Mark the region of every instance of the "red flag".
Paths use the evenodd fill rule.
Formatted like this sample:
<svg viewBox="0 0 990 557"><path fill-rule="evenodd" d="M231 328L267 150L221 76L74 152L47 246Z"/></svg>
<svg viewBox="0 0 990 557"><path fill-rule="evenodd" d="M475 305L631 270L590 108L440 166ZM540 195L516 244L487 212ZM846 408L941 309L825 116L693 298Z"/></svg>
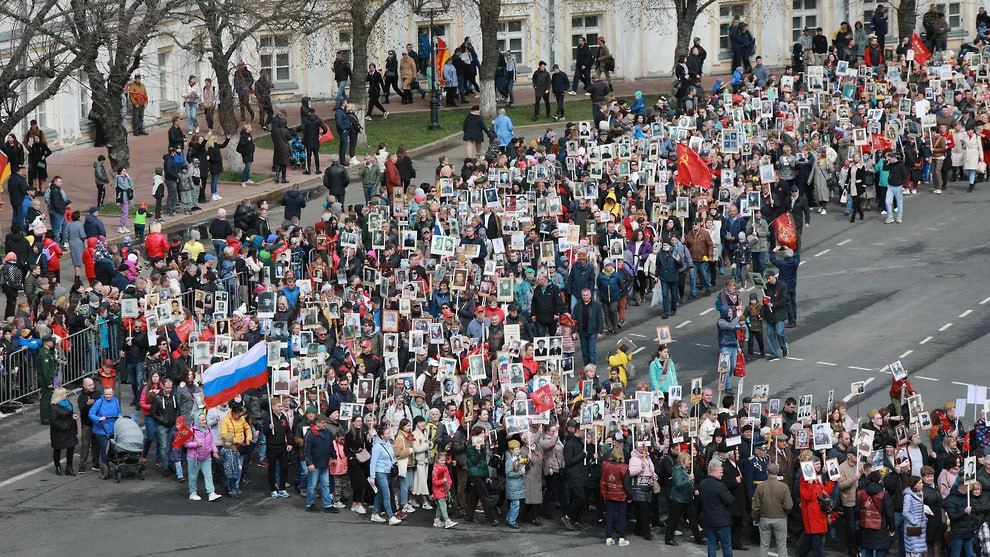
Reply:
<svg viewBox="0 0 990 557"><path fill-rule="evenodd" d="M677 146L678 170L675 182L682 185L699 186L710 190L712 182L712 175L707 165L697 152L682 143Z"/></svg>
<svg viewBox="0 0 990 557"><path fill-rule="evenodd" d="M552 392L549 383L531 393L530 397L534 404L535 412L539 414L553 409L554 405Z"/></svg>
<svg viewBox="0 0 990 557"><path fill-rule="evenodd" d="M918 34L914 33L912 37L911 48L914 52L914 60L918 65L920 67L925 65L926 61L930 58L931 54Z"/></svg>
<svg viewBox="0 0 990 557"><path fill-rule="evenodd" d="M171 446L176 449L181 449L185 443L193 437L193 433L190 427L185 424L184 416L179 416L176 420L176 432Z"/></svg>
<svg viewBox="0 0 990 557"><path fill-rule="evenodd" d="M0 151L0 184L3 184L11 174L12 170L9 164L8 156Z"/></svg>

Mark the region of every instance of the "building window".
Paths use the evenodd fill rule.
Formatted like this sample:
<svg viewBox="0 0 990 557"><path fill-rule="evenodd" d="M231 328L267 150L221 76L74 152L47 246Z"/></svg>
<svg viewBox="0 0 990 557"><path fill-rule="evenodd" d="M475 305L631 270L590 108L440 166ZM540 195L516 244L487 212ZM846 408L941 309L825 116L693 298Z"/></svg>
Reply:
<svg viewBox="0 0 990 557"><path fill-rule="evenodd" d="M577 55L578 40L582 37L586 38L586 43L590 46L593 56L597 53L598 42L598 38L601 32L600 24L602 17L599 15L572 16L572 61L576 59Z"/></svg>
<svg viewBox="0 0 990 557"><path fill-rule="evenodd" d="M963 26L962 7L962 2L949 2L947 3L938 4L937 11L945 14L950 31L950 35L957 34L961 34L965 35L966 31Z"/></svg>
<svg viewBox="0 0 990 557"><path fill-rule="evenodd" d="M169 100L169 86L170 82L169 59L170 57L168 52L159 52L157 55L157 73L158 101L164 101Z"/></svg>
<svg viewBox="0 0 990 557"><path fill-rule="evenodd" d="M88 117L91 106L91 95L88 83L87 73L83 70L78 71L79 88L80 116L80 120L84 120Z"/></svg>
<svg viewBox="0 0 990 557"><path fill-rule="evenodd" d="M507 51L511 52L517 64L523 63L524 59L523 45L524 39L524 32L522 20L500 21L497 39L499 52L503 53Z"/></svg>
<svg viewBox="0 0 990 557"><path fill-rule="evenodd" d="M261 69L267 72L273 82L282 82L291 80L290 61L290 44L288 35L263 35L259 41Z"/></svg>
<svg viewBox="0 0 990 557"><path fill-rule="evenodd" d="M347 30L338 32L337 50L343 53L343 59L353 64L352 42L353 44L351 31Z"/></svg>
<svg viewBox="0 0 990 557"><path fill-rule="evenodd" d="M731 52L731 46L729 38L729 29L733 19L738 17L740 21L745 21L748 17L749 7L749 3L741 4L723 4L719 6L719 45L720 51L727 54Z"/></svg>
<svg viewBox="0 0 990 557"><path fill-rule="evenodd" d="M817 0L793 0L792 31L793 41L797 42L802 35L804 28L810 28L813 34L818 25L817 16Z"/></svg>
<svg viewBox="0 0 990 557"><path fill-rule="evenodd" d="M39 127L43 130L48 128L49 121L48 100L45 100L36 107L32 119L37 121ZM37 98L49 85L49 80L46 78L37 78L33 80L33 96Z"/></svg>

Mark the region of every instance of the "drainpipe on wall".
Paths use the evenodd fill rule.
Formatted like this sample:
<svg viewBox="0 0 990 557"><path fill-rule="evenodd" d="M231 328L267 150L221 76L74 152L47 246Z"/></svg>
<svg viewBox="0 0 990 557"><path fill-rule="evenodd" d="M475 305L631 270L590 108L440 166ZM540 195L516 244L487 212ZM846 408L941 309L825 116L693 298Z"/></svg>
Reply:
<svg viewBox="0 0 990 557"><path fill-rule="evenodd" d="M554 10L554 0L548 0L546 13L548 16L549 23L548 34L548 41L550 45L549 64L551 69L555 63L555 32L556 22Z"/></svg>

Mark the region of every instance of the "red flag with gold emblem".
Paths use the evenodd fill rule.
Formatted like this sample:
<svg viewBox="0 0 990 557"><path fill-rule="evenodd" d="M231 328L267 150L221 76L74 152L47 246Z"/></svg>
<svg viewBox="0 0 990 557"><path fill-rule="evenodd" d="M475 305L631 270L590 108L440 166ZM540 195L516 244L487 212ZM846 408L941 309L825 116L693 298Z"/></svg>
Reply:
<svg viewBox="0 0 990 557"><path fill-rule="evenodd" d="M677 148L678 165L675 180L677 184L684 185L699 186L710 190L712 183L712 175L707 165L699 154L685 144L681 143Z"/></svg>
<svg viewBox="0 0 990 557"><path fill-rule="evenodd" d="M914 60L918 65L919 67L924 66L926 62L930 57L931 53L925 45L923 41L917 33L914 33L912 37L911 48L914 52Z"/></svg>
<svg viewBox="0 0 990 557"><path fill-rule="evenodd" d="M553 409L554 405L552 392L549 383L531 393L530 397L534 404L535 412L539 414Z"/></svg>

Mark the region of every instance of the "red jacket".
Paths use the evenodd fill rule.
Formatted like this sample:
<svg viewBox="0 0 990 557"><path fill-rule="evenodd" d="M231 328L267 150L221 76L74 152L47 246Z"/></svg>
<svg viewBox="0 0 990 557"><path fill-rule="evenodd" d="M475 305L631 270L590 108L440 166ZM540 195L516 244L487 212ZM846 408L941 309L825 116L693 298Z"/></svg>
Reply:
<svg viewBox="0 0 990 557"><path fill-rule="evenodd" d="M52 239L46 237L42 243L43 250L47 250L46 256L48 257L48 271L52 272L56 272L60 270L60 259L63 254L63 252L59 244Z"/></svg>
<svg viewBox="0 0 990 557"><path fill-rule="evenodd" d="M627 497L623 483L623 478L628 472L628 465L621 463L617 463L610 460L605 460L601 466L600 492L604 500L625 502Z"/></svg>
<svg viewBox="0 0 990 557"><path fill-rule="evenodd" d="M817 482L808 482L801 478L800 483L801 510L803 523L805 532L809 534L825 534L828 530L828 517L821 508L817 498L821 495L827 496L833 490L834 482L829 481L824 484Z"/></svg>
<svg viewBox="0 0 990 557"><path fill-rule="evenodd" d="M432 489L432 494L435 500L445 499L449 488L452 482L448 467L445 462L441 460L435 463L433 468L431 481Z"/></svg>
<svg viewBox="0 0 990 557"><path fill-rule="evenodd" d="M148 234L145 239L145 246L146 254L149 259L163 259L167 256L169 248L169 243L167 237L161 232Z"/></svg>
<svg viewBox="0 0 990 557"><path fill-rule="evenodd" d="M82 259L83 261L85 272L85 276L89 279L95 279L95 266L94 253L97 242L97 238L93 237L91 238L87 238L87 246L83 253Z"/></svg>

